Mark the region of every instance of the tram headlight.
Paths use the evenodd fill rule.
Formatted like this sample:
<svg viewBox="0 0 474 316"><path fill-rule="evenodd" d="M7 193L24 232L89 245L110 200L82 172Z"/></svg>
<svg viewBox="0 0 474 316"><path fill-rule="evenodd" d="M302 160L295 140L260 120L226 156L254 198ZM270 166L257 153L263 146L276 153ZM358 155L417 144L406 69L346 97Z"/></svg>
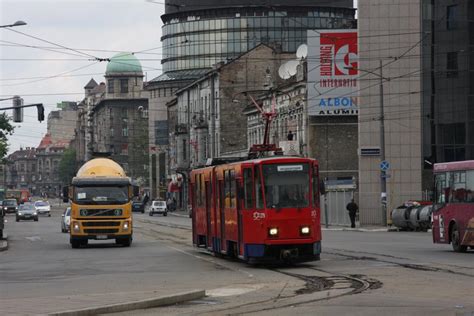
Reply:
<svg viewBox="0 0 474 316"><path fill-rule="evenodd" d="M304 226L300 228L300 231L301 235L309 235L310 233L310 227L306 226Z"/></svg>
<svg viewBox="0 0 474 316"><path fill-rule="evenodd" d="M268 234L270 237L274 237L278 236L278 228L269 228L268 233Z"/></svg>

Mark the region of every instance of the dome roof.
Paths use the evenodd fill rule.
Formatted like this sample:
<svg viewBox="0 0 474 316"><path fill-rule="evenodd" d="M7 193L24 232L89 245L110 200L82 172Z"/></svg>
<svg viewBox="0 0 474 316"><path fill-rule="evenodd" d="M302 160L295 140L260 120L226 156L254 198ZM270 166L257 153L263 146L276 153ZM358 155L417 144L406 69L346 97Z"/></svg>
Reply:
<svg viewBox="0 0 474 316"><path fill-rule="evenodd" d="M142 68L140 63L138 59L131 53L118 53L110 59L107 65L106 70L106 75L117 73L138 73L142 74Z"/></svg>

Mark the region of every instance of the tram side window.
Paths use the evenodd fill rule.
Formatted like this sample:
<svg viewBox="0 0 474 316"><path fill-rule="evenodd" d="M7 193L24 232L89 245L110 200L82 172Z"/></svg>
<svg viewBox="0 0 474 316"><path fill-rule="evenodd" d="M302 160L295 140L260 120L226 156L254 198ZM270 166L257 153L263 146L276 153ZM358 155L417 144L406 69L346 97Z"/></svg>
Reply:
<svg viewBox="0 0 474 316"><path fill-rule="evenodd" d="M231 207L236 207L237 203L236 202L236 185L235 170L230 170L230 191Z"/></svg>
<svg viewBox="0 0 474 316"><path fill-rule="evenodd" d="M244 175L244 183L245 209L252 209L253 207L253 188L252 175L252 171L250 168L246 168L243 173Z"/></svg>
<svg viewBox="0 0 474 316"><path fill-rule="evenodd" d="M227 207L227 208L231 207L236 203L233 203L233 188L235 191L235 184L232 179L232 174L233 170L225 170L224 173L224 187L225 203L225 207ZM235 179L235 174L234 177Z"/></svg>
<svg viewBox="0 0 474 316"><path fill-rule="evenodd" d="M261 182L261 178L259 166L256 166L254 175L255 187L255 192L256 208L259 209L263 209L263 204L264 206L263 200Z"/></svg>

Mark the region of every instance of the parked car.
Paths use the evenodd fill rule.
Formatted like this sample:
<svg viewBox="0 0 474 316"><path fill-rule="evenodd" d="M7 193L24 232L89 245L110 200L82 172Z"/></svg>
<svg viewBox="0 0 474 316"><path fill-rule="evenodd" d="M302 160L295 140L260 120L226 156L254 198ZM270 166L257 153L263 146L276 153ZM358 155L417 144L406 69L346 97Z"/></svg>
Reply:
<svg viewBox="0 0 474 316"><path fill-rule="evenodd" d="M70 228L70 227L71 207L67 207L63 214L62 213L61 224L61 232L65 233L69 232Z"/></svg>
<svg viewBox="0 0 474 316"><path fill-rule="evenodd" d="M5 199L2 203L2 207L5 214L10 213L16 213L18 209L17 199Z"/></svg>
<svg viewBox="0 0 474 316"><path fill-rule="evenodd" d="M163 214L163 216L167 216L168 209L167 208L166 202L161 200L157 200L159 201L153 201L149 212L149 216L153 216L155 214Z"/></svg>
<svg viewBox="0 0 474 316"><path fill-rule="evenodd" d="M38 221L38 214L34 205L30 203L25 203L20 205L16 214L16 221L18 222L21 220L31 220Z"/></svg>
<svg viewBox="0 0 474 316"><path fill-rule="evenodd" d="M134 200L132 203L132 212L139 212L144 213L145 211L145 205L142 200Z"/></svg>
<svg viewBox="0 0 474 316"><path fill-rule="evenodd" d="M51 207L49 203L50 202L39 200L34 203L34 207L35 207L38 214L42 215L44 214L49 216L50 218L51 214Z"/></svg>

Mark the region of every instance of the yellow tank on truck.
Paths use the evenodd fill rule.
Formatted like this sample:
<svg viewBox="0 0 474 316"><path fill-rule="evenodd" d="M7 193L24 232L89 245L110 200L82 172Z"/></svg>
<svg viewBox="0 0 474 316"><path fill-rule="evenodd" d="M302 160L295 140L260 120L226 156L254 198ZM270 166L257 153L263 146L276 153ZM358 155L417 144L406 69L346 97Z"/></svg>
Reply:
<svg viewBox="0 0 474 316"><path fill-rule="evenodd" d="M132 198L138 194L138 187L132 185L132 181L126 174L123 168L113 160L105 158L96 158L85 163L78 171L76 176L72 180L71 186L63 189L64 200L71 202L70 243L73 248L87 245L89 240L100 240L115 239L116 243L125 246L130 246L133 238L132 211Z"/></svg>

